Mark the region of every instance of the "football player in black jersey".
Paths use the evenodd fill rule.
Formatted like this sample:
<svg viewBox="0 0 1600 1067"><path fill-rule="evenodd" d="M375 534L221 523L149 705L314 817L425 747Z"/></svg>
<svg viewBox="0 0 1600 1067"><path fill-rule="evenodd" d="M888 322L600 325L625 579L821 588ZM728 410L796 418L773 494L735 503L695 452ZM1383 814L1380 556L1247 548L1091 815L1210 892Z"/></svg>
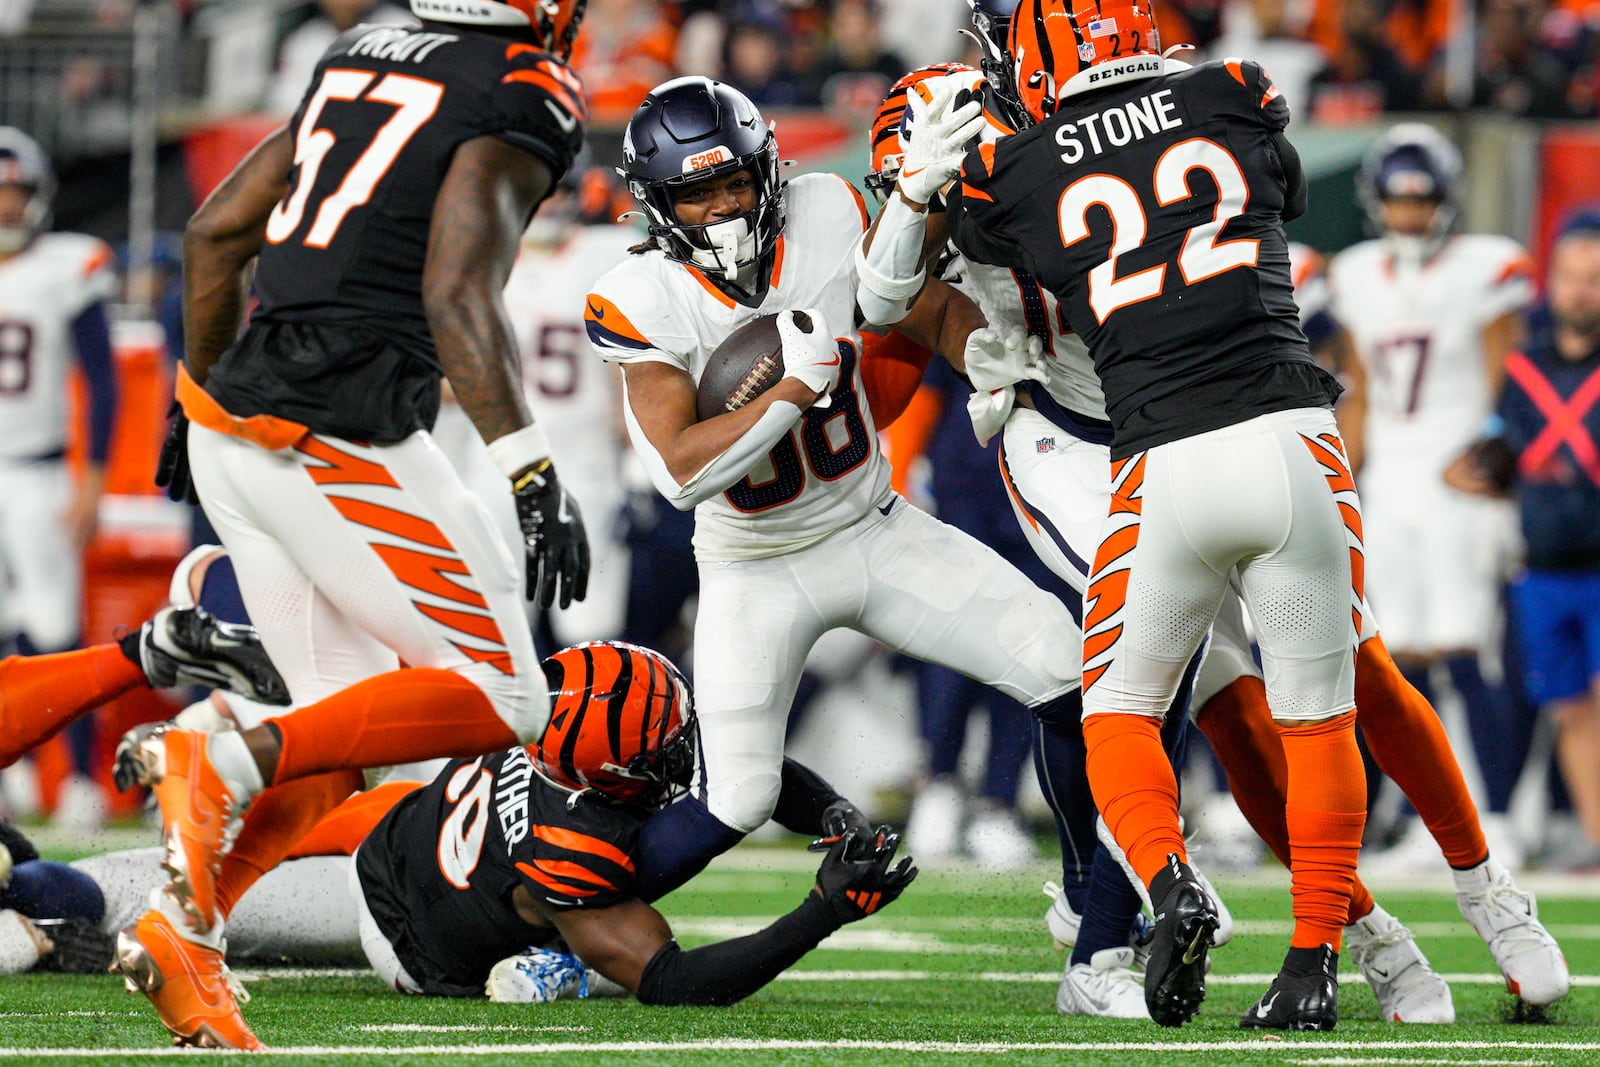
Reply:
<svg viewBox="0 0 1600 1067"><path fill-rule="evenodd" d="M596 642L565 649L543 663L555 704L550 725L537 743L446 767L433 783L400 801L359 847L354 866L363 947L379 975L400 991L481 997L494 964L534 946L561 944L594 970L649 1004L730 1004L757 990L844 924L866 917L896 899L917 873L908 857L893 865L898 838L884 826L873 832L857 810L807 769L787 761L777 818L793 831L829 836L814 890L797 909L755 934L687 951L679 949L665 920L641 895L635 875L639 852L638 830L645 817L686 788L694 767L695 715L689 686L671 663L654 651L618 642Z"/></svg>
<svg viewBox="0 0 1600 1067"><path fill-rule="evenodd" d="M584 596L588 550L576 504L564 493L520 388L517 350L500 296L526 222L580 149L585 108L580 82L567 68L585 0L413 0L420 27L355 26L329 46L291 123L260 143L196 213L185 234L186 353L178 387L180 408L157 475L176 497L198 493L232 557L246 605L300 709L251 731L212 736L174 729L140 744L138 759L162 806L173 881L161 905L125 932L119 963L130 984L147 993L179 1040L251 1047L223 978L220 941L226 910L322 812L362 784L359 768L493 752L540 736L550 705L527 624L521 575L488 516L428 437L445 377L509 479L527 544L527 588L543 606ZM277 787L238 831L238 814L269 785ZM242 337L248 267L254 259L254 306Z"/></svg>
<svg viewBox="0 0 1600 1067"><path fill-rule="evenodd" d="M1160 722L1235 570L1256 621L1273 709L1288 760L1295 928L1288 957L1271 990L1242 1020L1245 1026L1327 1029L1337 1021L1336 964L1365 811L1364 777L1353 734L1353 653L1359 634L1362 570L1359 504L1331 410L1338 384L1314 363L1299 325L1282 222L1304 211L1307 191L1296 153L1283 135L1289 108L1256 63L1232 60L1191 67L1164 60L1148 0L1021 0L1010 30L1017 93L1035 126L968 154L949 206L951 238L970 259L1025 268L1056 297L1093 358L1112 424L1113 498L1084 602L1084 730L1096 803L1156 902L1157 925L1145 997L1156 1022L1181 1026L1204 999L1204 961L1217 921L1212 903L1185 863L1174 777L1158 742Z"/></svg>

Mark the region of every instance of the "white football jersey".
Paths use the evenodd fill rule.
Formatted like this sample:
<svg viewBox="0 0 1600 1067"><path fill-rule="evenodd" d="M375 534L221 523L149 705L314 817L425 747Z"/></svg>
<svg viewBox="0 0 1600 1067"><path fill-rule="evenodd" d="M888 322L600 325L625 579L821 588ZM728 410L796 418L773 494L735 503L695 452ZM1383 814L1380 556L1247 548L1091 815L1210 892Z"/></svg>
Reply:
<svg viewBox="0 0 1600 1067"><path fill-rule="evenodd" d="M545 428L557 466L564 474L576 464L609 465L613 472L621 454L623 432L619 406L620 388L617 370L589 358L583 318L584 298L596 281L628 256L628 248L642 239L639 231L623 225L577 227L559 247L523 245L503 293L520 348L524 386L538 423Z"/></svg>
<svg viewBox="0 0 1600 1067"><path fill-rule="evenodd" d="M778 245L770 287L758 307L742 305L718 289L697 269L655 250L630 257L600 280L589 295L585 315L589 339L602 360L623 363L658 361L680 368L698 381L713 350L735 330L758 317L790 309L817 308L838 340L844 365L829 408L813 408L741 482L696 507L695 551L700 560L723 561L769 557L804 547L856 521L890 492L890 469L878 445L876 427L866 403L859 370L860 336L855 323L855 249L868 223L865 205L853 186L834 174L811 174L791 180L785 192L786 224Z"/></svg>
<svg viewBox="0 0 1600 1067"><path fill-rule="evenodd" d="M1397 262L1382 239L1362 242L1337 255L1329 266L1332 314L1350 333L1367 371L1369 456L1375 461L1403 458L1419 450L1455 452L1473 437L1492 405L1481 339L1482 330L1501 315L1524 308L1532 298L1531 263L1522 247L1508 238L1490 235L1453 236L1434 256L1419 266Z"/></svg>
<svg viewBox="0 0 1600 1067"><path fill-rule="evenodd" d="M117 287L112 251L104 242L90 236L66 233L41 234L21 252L0 262L0 424L6 431L0 438L0 458L23 459L63 449L67 439L67 381L75 356L70 324L93 303L111 298Z"/></svg>

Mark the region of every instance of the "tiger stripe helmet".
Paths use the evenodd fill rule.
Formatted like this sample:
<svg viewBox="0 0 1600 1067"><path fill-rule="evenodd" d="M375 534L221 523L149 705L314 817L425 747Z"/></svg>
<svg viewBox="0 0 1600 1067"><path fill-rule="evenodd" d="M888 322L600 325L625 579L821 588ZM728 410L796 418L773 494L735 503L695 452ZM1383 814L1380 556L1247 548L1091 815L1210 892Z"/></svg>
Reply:
<svg viewBox="0 0 1600 1067"><path fill-rule="evenodd" d="M1016 68L1016 88L1023 105L1035 122L1043 121L1055 113L1064 97L1148 72L1127 62L1142 57L1161 57L1159 35L1150 0L1021 0L1011 20L1009 50ZM1112 64L1124 69L1100 72L1093 81L1077 78L1092 68Z"/></svg>
<svg viewBox="0 0 1600 1067"><path fill-rule="evenodd" d="M871 173L864 177L864 185L881 205L897 182L903 154L903 132L909 104L908 93L917 85L936 78L963 73L979 74L976 68L957 62L942 62L928 65L909 72L894 83L875 115L871 128Z"/></svg>
<svg viewBox="0 0 1600 1067"><path fill-rule="evenodd" d="M541 663L551 696L551 718L539 740L526 747L536 769L558 786L576 792L592 790L614 801L658 808L687 786L693 769L696 726L691 688L679 670L666 658L653 650L617 641L596 641L564 648Z"/></svg>

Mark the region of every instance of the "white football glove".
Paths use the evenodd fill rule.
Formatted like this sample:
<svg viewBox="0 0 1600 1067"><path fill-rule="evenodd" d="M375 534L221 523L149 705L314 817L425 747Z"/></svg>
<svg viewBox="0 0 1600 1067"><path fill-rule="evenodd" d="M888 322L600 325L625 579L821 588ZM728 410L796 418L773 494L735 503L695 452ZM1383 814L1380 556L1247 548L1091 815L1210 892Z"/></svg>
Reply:
<svg viewBox="0 0 1600 1067"><path fill-rule="evenodd" d="M1012 410L1015 399L1015 388L1009 385L992 392L973 392L968 398L967 409L978 443L985 448L994 436L1001 431Z"/></svg>
<svg viewBox="0 0 1600 1067"><path fill-rule="evenodd" d="M898 180L898 188L907 200L925 205L959 175L967 144L983 130L986 124L981 101L974 98L957 108L953 105L961 86L953 79L936 79L913 87L907 95L910 118L903 135L903 155ZM928 100L923 97L924 87L928 87Z"/></svg>
<svg viewBox="0 0 1600 1067"><path fill-rule="evenodd" d="M808 387L821 393L814 406L827 408L831 401L829 394L837 385L841 367L841 356L835 340L820 311L813 308L778 313L777 326L781 342L785 378L796 378ZM797 313L809 317L809 329L801 327L796 320Z"/></svg>
<svg viewBox="0 0 1600 1067"><path fill-rule="evenodd" d="M1019 327L1012 327L1003 333L991 326L972 331L967 340L964 353L965 374L976 391L991 392L1024 380L1045 381L1046 377L1042 342Z"/></svg>

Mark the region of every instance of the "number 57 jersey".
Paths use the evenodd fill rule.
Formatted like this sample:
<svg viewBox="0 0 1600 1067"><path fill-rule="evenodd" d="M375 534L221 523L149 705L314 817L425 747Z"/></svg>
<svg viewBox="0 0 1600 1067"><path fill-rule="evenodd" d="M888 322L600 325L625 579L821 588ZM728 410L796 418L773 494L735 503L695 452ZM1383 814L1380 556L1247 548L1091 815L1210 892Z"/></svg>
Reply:
<svg viewBox="0 0 1600 1067"><path fill-rule="evenodd" d="M584 325L599 357L617 363L664 362L698 380L715 348L738 328L759 317L784 310L816 308L836 337L841 359L840 376L828 407L813 407L741 481L697 506L694 544L697 558L704 561L756 559L798 550L858 520L891 492L888 465L880 450L859 374L860 335L855 323L855 248L868 223L865 208L854 187L834 174L810 174L792 180L784 191L787 224L778 240L767 291L755 307L734 300L695 267L654 250L630 257L598 281L588 298Z"/></svg>
<svg viewBox="0 0 1600 1067"><path fill-rule="evenodd" d="M1059 300L1071 326L1087 345L1104 389L1113 432L1112 459L1279 410L1331 405L1338 383L1315 366L1299 322L1282 219L1289 186L1273 141L1289 122L1288 108L1263 70L1253 62L1229 60L1192 67L1139 56L1151 69L1106 87L1064 97L1056 114L1026 131L969 152L949 215L952 241L971 260L1026 269Z"/></svg>

